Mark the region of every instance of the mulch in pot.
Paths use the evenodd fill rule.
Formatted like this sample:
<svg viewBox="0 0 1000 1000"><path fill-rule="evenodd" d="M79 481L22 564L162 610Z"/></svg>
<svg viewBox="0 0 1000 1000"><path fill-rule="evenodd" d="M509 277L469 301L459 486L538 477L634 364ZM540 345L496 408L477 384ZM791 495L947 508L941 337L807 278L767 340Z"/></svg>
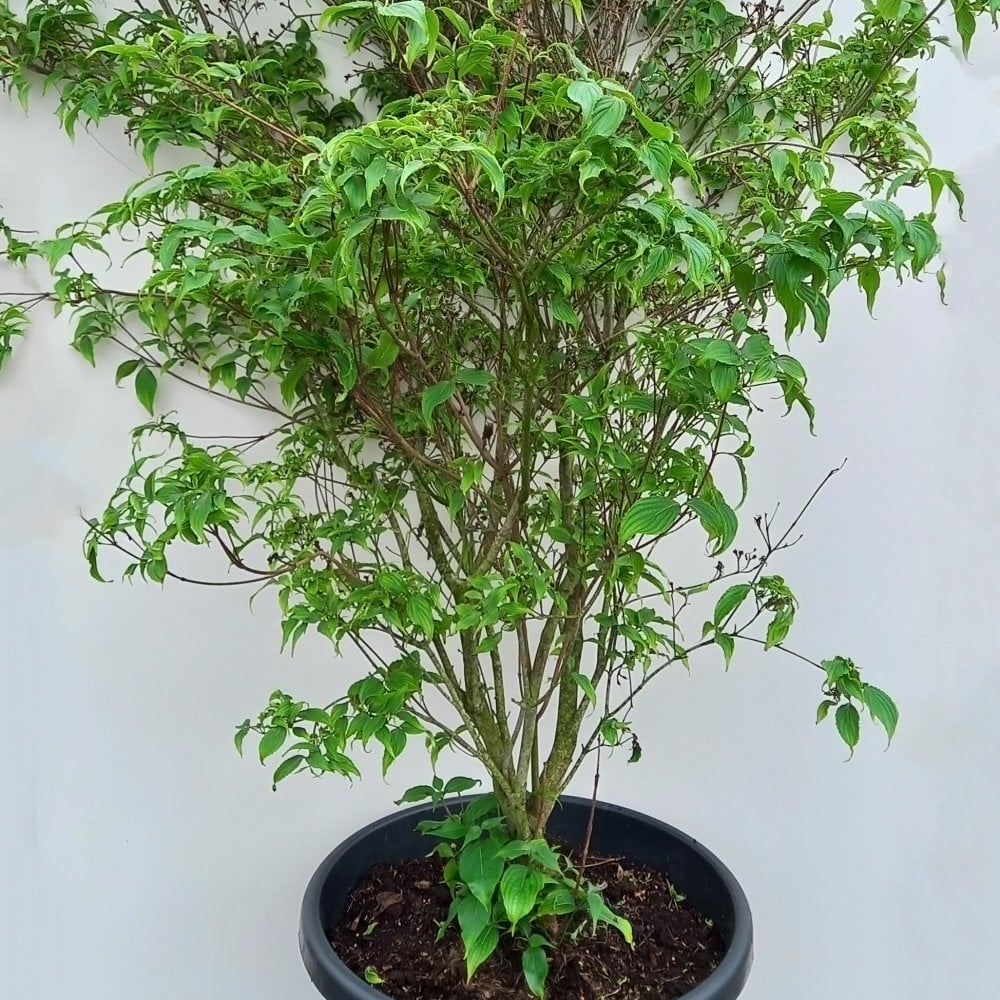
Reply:
<svg viewBox="0 0 1000 1000"><path fill-rule="evenodd" d="M375 866L358 882L338 925L329 930L329 939L337 954L356 975L382 978L376 989L398 1000L532 1000L521 976L521 958L519 945L508 936L467 985L465 978L465 960L456 923L439 942L438 924L446 919L451 897L442 880L443 861L435 857ZM549 948L550 969L545 1000L676 1000L707 978L723 959L725 945L711 923L674 893L666 875L623 858L592 857L587 869L588 880L605 886L605 897L611 908L632 922L635 944L631 949L617 930L601 925L593 936L586 932L573 941L567 936L559 948Z"/></svg>

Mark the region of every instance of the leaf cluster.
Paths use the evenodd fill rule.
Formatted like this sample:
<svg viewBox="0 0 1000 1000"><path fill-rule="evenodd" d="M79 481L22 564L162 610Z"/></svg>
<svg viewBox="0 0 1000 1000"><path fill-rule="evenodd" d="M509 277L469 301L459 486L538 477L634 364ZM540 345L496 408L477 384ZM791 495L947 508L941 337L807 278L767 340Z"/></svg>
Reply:
<svg viewBox="0 0 1000 1000"><path fill-rule="evenodd" d="M513 839L493 796L479 796L459 812L451 813L443 819L421 822L420 831L442 841L434 851L445 860L444 877L453 894L453 902L438 937L443 937L452 923L457 922L465 952L468 979L493 954L505 933L521 944L522 970L530 991L541 999L549 969L548 949L557 947L565 936L576 937L588 928L592 934L601 923L617 929L630 944L633 940L630 922L613 912L604 900L599 887L587 881L571 862L540 837L529 841Z"/></svg>

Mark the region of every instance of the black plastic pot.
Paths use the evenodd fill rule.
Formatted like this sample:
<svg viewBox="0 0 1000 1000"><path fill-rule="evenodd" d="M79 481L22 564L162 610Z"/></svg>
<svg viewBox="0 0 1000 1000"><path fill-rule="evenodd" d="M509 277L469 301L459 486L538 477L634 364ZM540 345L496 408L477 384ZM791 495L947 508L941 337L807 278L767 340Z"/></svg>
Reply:
<svg viewBox="0 0 1000 1000"><path fill-rule="evenodd" d="M592 838L593 851L632 859L668 873L673 883L705 917L712 918L727 947L723 961L708 979L686 995L684 1000L736 1000L747 980L752 960L752 920L746 897L734 877L716 857L690 837L671 826L637 812L614 805L598 803ZM428 854L434 843L415 832L420 820L440 817L442 810L420 806L399 811L362 829L340 845L323 861L308 885L302 905L299 935L301 953L310 978L326 1000L378 1000L385 996L350 971L331 948L325 931L340 918L350 893L365 871L375 863L419 858ZM578 797L564 797L552 815L547 832L555 838L580 843L584 834L591 802Z"/></svg>

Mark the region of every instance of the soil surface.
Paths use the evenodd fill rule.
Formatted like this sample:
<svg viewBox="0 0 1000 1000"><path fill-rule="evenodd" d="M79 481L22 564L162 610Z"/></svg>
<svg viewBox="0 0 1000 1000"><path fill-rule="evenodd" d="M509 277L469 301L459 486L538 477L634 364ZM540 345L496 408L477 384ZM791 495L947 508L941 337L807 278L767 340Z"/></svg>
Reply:
<svg viewBox="0 0 1000 1000"><path fill-rule="evenodd" d="M329 930L328 938L343 962L360 977L372 970L384 980L375 987L396 1000L533 1000L522 979L520 949L510 938L502 938L499 948L466 985L464 956L456 923L438 943L438 923L446 919L451 897L442 880L442 861L436 857L373 867L356 886L339 925ZM592 857L586 868L588 880L604 887L608 905L632 922L635 944L633 950L615 929L601 926L593 937L584 933L574 942L567 938L559 949L549 949L550 966L545 1000L676 1000L705 979L723 959L724 946L712 924L673 893L666 875L624 859Z"/></svg>

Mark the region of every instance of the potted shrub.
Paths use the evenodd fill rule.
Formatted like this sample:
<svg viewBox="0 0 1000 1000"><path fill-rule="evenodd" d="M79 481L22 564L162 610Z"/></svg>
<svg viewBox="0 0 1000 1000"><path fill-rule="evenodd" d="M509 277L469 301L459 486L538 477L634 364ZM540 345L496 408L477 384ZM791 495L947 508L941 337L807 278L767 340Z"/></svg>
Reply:
<svg viewBox="0 0 1000 1000"><path fill-rule="evenodd" d="M33 88L53 88L65 131L116 118L146 158L151 174L87 219L30 242L12 218L2 225L8 262L46 261L55 278L50 293L5 297L0 309L0 361L42 301L72 313L74 347L90 362L112 357L150 417L134 430L135 458L102 514L89 520L84 550L97 579L102 549L116 552L125 578L186 579L177 557L182 546L215 546L239 580L276 590L286 647L312 629L367 661L366 675L319 706L280 692L236 733L239 748L251 735L276 784L299 772L360 776L353 751L378 747L385 771L414 740L428 749L428 781L401 794L408 808L352 837L324 862L306 893L300 938L307 967L324 996L648 995L724 1000L739 995L751 961L750 911L736 881L710 853L660 821L598 802L601 763L616 750L637 761L642 747L629 722L634 701L662 672L751 642L818 667L819 710L853 751L866 713L892 737L897 707L843 655L815 661L786 646L798 603L773 561L795 539L797 523L743 515L753 412L774 402L814 419L804 371L787 344L802 329L824 338L837 285L859 285L871 308L884 275L921 277L938 257L935 212L945 191L962 202L955 176L935 165L914 124L914 64L938 48L946 14L965 48L996 0L866 0L845 24L814 0L786 10L771 1L663 0L615 4L350 2L264 24L253 0L168 0L102 18L83 0L34 0L19 14L0 4L0 78L26 105ZM162 382L176 379L268 415L272 428L240 438L196 439L158 401ZM325 83L318 38L346 35L369 120ZM700 577L677 579L674 537L699 537L708 558ZM416 940L425 969L394 959L401 938L439 920L441 940ZM145 257L147 277L122 289L107 268L128 252ZM160 147L192 150L185 166L156 170ZM656 937L675 915L688 935L672 949ZM587 800L563 794L582 769L594 780ZM472 759L471 778L455 766L456 754ZM691 953L718 952L696 968ZM328 946L331 933L353 970Z"/></svg>

